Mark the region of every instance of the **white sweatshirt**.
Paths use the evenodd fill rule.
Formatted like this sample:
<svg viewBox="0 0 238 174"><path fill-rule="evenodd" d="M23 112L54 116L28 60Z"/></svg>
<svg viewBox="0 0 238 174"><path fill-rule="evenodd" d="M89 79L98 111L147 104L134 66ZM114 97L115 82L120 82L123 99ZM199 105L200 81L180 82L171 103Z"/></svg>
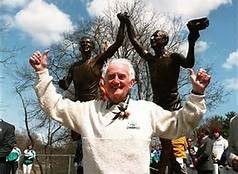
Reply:
<svg viewBox="0 0 238 174"><path fill-rule="evenodd" d="M212 149L213 154L215 157L215 159L220 160L222 155L225 150L226 148L227 150L228 145L228 141L220 135L219 138L214 141L213 146L213 151Z"/></svg>
<svg viewBox="0 0 238 174"><path fill-rule="evenodd" d="M149 146L150 144L152 134L155 133L159 136L165 138L170 139L183 136L191 132L192 129L195 128L201 119L206 109L204 98L204 96L191 95L183 108L177 111L171 112L164 110L159 106L151 102L140 100L138 101L130 100L127 111L130 113L128 119L117 119L112 123L112 118L116 115L111 112L118 111L117 106L113 105L110 109L106 109L106 102L99 100L94 100L86 102L74 102L68 99L64 99L61 95L56 93L56 89L52 83L52 77L48 75L48 70L36 73L38 74L38 78L36 86L36 92L41 106L48 116L61 123L65 126L81 134L83 138L83 157L84 174L149 174L150 152Z"/></svg>

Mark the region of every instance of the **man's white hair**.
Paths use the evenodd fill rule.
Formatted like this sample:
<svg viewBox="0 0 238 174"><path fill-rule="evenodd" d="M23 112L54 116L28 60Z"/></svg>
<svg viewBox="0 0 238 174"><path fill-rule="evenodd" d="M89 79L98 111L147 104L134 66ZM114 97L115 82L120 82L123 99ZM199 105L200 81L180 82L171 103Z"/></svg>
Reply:
<svg viewBox="0 0 238 174"><path fill-rule="evenodd" d="M135 72L132 64L130 60L123 58L110 58L112 59L108 59L104 64L102 69L102 73L101 77L104 78L105 78L109 65L114 64L123 64L127 66L128 66L129 72L129 79L132 80L130 79L135 79Z"/></svg>

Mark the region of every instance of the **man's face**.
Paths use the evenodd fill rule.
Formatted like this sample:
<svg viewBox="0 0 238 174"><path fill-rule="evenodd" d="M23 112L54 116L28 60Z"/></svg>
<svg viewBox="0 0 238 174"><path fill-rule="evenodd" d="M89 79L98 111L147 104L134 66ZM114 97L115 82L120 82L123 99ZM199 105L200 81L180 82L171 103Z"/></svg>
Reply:
<svg viewBox="0 0 238 174"><path fill-rule="evenodd" d="M129 69L127 65L123 64L112 64L108 66L107 72L105 78L105 90L107 91L109 99L114 103L118 103L124 100L132 87L134 83L134 81L133 79L129 79Z"/></svg>
<svg viewBox="0 0 238 174"><path fill-rule="evenodd" d="M192 145L192 139L188 139L187 142L189 147L190 146Z"/></svg>

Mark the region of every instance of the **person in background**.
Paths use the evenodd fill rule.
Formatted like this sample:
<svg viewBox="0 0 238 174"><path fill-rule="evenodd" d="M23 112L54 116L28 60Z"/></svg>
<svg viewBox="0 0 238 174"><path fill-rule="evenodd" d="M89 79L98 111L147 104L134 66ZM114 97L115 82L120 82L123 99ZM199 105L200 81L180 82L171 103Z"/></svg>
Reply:
<svg viewBox="0 0 238 174"><path fill-rule="evenodd" d="M0 115L0 174L9 174L10 172L9 168L7 164L6 159L7 156L11 151L14 146L15 142L15 126L11 124L4 121Z"/></svg>
<svg viewBox="0 0 238 174"><path fill-rule="evenodd" d="M71 136L72 140L77 142L76 150L74 159L73 161L76 168L77 174L83 174L83 166L82 161L83 157L82 146L82 140L81 135L75 132L76 131L71 131Z"/></svg>
<svg viewBox="0 0 238 174"><path fill-rule="evenodd" d="M170 168L168 174L187 174L186 162L187 160L186 151L188 147L187 141L185 136L175 139L172 139L173 154L175 158L175 159L172 163L171 170Z"/></svg>
<svg viewBox="0 0 238 174"><path fill-rule="evenodd" d="M24 150L23 157L23 174L30 174L31 172L32 167L34 159L36 158L36 153L31 144L29 144L27 148L27 149Z"/></svg>
<svg viewBox="0 0 238 174"><path fill-rule="evenodd" d="M194 168L194 159L195 159L198 148L194 143L192 139L191 138L187 138L187 142L188 146L186 153L187 153L187 163L188 167L192 168L193 170Z"/></svg>
<svg viewBox="0 0 238 174"><path fill-rule="evenodd" d="M213 135L215 139L214 143L213 144L213 148L212 152L213 154L214 170L214 174L218 174L219 172L219 166L221 163L221 158L225 150L227 149L228 145L228 141L224 138L223 137L221 134L221 129L217 127L213 129Z"/></svg>
<svg viewBox="0 0 238 174"><path fill-rule="evenodd" d="M100 84L99 83L102 93L102 99L92 100L85 102L74 102L68 99L63 98L61 94L57 93L47 68L47 53L41 54L38 50L30 57L29 62L37 74L35 90L38 97L41 108L47 115L65 126L82 135L83 145L83 166L85 174L104 173L125 173L123 174L149 173L150 151L150 144L152 135L163 137L167 139L177 138L189 134L199 123L206 109L204 97L204 92L210 81L210 77L204 69L200 69L196 74L192 69L189 69L192 86L192 92L184 106L180 110L173 112L164 109L152 102L141 100L134 100L130 98L130 92L135 82L135 72L131 63L128 59L110 59L103 66Z"/></svg>
<svg viewBox="0 0 238 174"><path fill-rule="evenodd" d="M203 128L200 131L198 135L198 148L195 159L194 160L194 165L197 171L197 174L213 174L214 169L212 157L212 153L213 143L210 137L209 136L209 130L205 128Z"/></svg>
<svg viewBox="0 0 238 174"><path fill-rule="evenodd" d="M238 117L237 115L233 117L232 117L230 121L229 137L228 140L228 151L227 155L228 161L230 165L234 171L238 172L238 130L237 132L238 124Z"/></svg>
<svg viewBox="0 0 238 174"><path fill-rule="evenodd" d="M17 146L17 144L14 144L14 146L12 150L8 156L7 157L7 165L8 165L10 169L10 173L13 174L18 174L18 170L19 162L21 155L21 151Z"/></svg>
<svg viewBox="0 0 238 174"><path fill-rule="evenodd" d="M159 144L154 146L153 146L151 150L150 157L150 174L154 174L158 173L158 164L160 160L161 150L161 144Z"/></svg>

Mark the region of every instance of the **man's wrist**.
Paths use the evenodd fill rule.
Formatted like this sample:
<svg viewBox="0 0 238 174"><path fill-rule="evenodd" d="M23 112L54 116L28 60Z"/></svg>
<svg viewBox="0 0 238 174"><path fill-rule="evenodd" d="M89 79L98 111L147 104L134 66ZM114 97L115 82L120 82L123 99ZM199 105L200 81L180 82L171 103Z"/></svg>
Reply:
<svg viewBox="0 0 238 174"><path fill-rule="evenodd" d="M192 89L191 93L197 95L204 95L204 93L202 92L200 92L193 90Z"/></svg>

